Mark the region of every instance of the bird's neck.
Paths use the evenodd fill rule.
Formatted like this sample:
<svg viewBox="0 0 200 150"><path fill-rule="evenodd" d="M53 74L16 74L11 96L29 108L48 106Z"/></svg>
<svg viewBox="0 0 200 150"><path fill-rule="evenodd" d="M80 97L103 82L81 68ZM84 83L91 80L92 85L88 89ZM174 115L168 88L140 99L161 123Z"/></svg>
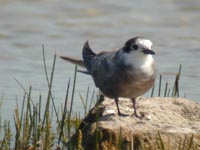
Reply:
<svg viewBox="0 0 200 150"><path fill-rule="evenodd" d="M135 53L137 54L127 55L125 56L126 60L125 58L125 64L131 66L133 66L131 67L135 70L137 70L146 74L151 75L152 75L155 70L155 62L152 56L153 55L147 55L140 53Z"/></svg>
<svg viewBox="0 0 200 150"><path fill-rule="evenodd" d="M140 63L138 63L138 67L144 68L145 70L146 68L151 68L153 63L154 63L154 59L153 59L152 55L148 55L144 57L143 60L141 59ZM138 62L139 62L139 61Z"/></svg>
<svg viewBox="0 0 200 150"><path fill-rule="evenodd" d="M153 55L148 55L138 52L140 53L133 52L135 53L130 54L126 54L124 55L124 59L126 64L133 65L133 66L138 68L138 67L150 65L154 60L152 56Z"/></svg>

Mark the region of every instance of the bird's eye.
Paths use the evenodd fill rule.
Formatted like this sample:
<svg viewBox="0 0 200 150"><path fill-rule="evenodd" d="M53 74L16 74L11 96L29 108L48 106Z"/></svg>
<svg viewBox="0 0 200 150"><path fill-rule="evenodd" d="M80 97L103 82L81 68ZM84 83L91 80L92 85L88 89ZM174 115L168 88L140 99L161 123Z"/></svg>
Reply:
<svg viewBox="0 0 200 150"><path fill-rule="evenodd" d="M134 45L136 44L132 45L132 48L136 50L138 49L138 45Z"/></svg>

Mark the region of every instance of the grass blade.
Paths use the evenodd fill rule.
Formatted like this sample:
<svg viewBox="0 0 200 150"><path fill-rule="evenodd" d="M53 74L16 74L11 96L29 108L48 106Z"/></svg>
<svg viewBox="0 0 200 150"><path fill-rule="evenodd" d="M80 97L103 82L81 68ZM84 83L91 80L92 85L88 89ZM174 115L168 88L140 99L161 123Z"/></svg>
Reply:
<svg viewBox="0 0 200 150"><path fill-rule="evenodd" d="M162 80L162 75L160 73L159 80L159 86L158 95L160 98L161 94L161 90Z"/></svg>
<svg viewBox="0 0 200 150"><path fill-rule="evenodd" d="M57 121L59 122L59 119L58 114L56 110L55 104L53 100L52 92L51 91L53 82L53 78L55 67L56 57L56 53L54 56L53 65L51 73L50 80L49 80L46 66L45 53L44 49L44 45L42 45L43 57L44 68L47 82L49 90L48 91L47 101L46 103L45 112L43 117L43 121L42 125L44 126L45 118L46 113L47 115L47 111L49 111L50 100L51 98L52 102L55 114L56 114Z"/></svg>
<svg viewBox="0 0 200 150"><path fill-rule="evenodd" d="M58 140L58 146L60 143L60 141L63 134L64 123L67 113L67 109L68 99L69 91L70 83L70 79L69 79L66 93L65 101L63 113L61 122L60 131L59 137Z"/></svg>

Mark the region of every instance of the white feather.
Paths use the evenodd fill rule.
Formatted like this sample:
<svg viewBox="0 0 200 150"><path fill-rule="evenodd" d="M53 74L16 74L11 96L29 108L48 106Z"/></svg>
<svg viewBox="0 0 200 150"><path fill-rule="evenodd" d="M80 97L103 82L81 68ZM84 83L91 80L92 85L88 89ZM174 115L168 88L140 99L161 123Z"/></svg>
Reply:
<svg viewBox="0 0 200 150"><path fill-rule="evenodd" d="M144 39L138 39L136 43L139 45L140 45L145 48L150 49L151 49L153 44L152 43L150 40Z"/></svg>
<svg viewBox="0 0 200 150"><path fill-rule="evenodd" d="M137 51L132 52L130 55L130 53L126 54L128 53L124 53L125 63L128 65L132 65L133 67L134 68L141 71L141 72L145 73L150 76L154 73L154 71L152 67L152 62L153 64L154 60L152 56L153 55L148 55L141 53L143 52Z"/></svg>

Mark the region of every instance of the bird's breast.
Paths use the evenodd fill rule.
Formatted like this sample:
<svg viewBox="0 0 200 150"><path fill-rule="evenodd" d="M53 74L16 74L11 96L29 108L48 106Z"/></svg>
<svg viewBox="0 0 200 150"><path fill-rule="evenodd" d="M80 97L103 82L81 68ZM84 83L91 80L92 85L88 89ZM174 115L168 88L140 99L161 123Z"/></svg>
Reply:
<svg viewBox="0 0 200 150"><path fill-rule="evenodd" d="M142 95L146 92L153 86L156 76L156 71L155 62L154 62L150 65L146 65L146 64L138 68L135 68L126 72L121 79L121 81L118 88L119 94L119 96L124 97L129 97L129 98L133 97L137 97Z"/></svg>

